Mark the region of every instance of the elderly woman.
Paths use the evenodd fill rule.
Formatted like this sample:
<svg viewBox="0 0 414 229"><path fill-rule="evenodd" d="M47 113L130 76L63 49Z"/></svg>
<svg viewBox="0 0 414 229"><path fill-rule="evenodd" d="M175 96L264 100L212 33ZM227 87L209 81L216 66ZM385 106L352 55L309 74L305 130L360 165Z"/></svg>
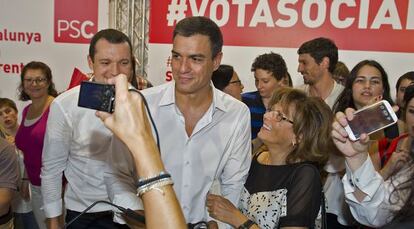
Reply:
<svg viewBox="0 0 414 229"><path fill-rule="evenodd" d="M264 117L264 123L258 134L265 146L262 151L256 154L253 158L248 177L244 187L238 209L227 200L220 196L210 194L207 198L207 204L210 215L216 219L229 224L237 228L285 228L289 227L302 228L314 228L316 218L321 207L322 193L322 184L319 169L324 165L328 158L328 154L333 146L330 136L331 124L333 119L331 110L321 99L309 97L301 91L289 87L276 90L269 103L269 108Z"/></svg>

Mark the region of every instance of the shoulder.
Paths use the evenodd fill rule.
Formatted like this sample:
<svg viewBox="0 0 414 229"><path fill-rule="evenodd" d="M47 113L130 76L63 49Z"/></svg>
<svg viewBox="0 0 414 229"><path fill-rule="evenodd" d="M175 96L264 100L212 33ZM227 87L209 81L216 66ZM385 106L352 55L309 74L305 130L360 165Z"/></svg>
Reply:
<svg viewBox="0 0 414 229"><path fill-rule="evenodd" d="M294 177L292 178L296 181L308 183L311 182L313 183L316 180L320 180L320 174L318 169L313 165L309 163L300 163L296 165L295 164L294 170L292 173Z"/></svg>
<svg viewBox="0 0 414 229"><path fill-rule="evenodd" d="M150 97L160 96L164 94L167 89L170 89L174 87L174 83L172 82L169 82L156 86L142 90L141 89L141 93L147 98L147 97L151 98Z"/></svg>
<svg viewBox="0 0 414 229"><path fill-rule="evenodd" d="M0 155L1 159L0 161L3 161L4 159L13 158L15 154L14 147L4 139L2 138L0 138Z"/></svg>
<svg viewBox="0 0 414 229"><path fill-rule="evenodd" d="M253 100L259 98L260 98L260 93L259 95L258 91L255 91L251 92L247 92L242 94L242 98L243 102L245 100Z"/></svg>
<svg viewBox="0 0 414 229"><path fill-rule="evenodd" d="M61 104L65 106L66 106L73 103L77 104L80 90L80 86L79 85L77 86L72 88L64 92L59 95L52 101L51 105L56 104Z"/></svg>

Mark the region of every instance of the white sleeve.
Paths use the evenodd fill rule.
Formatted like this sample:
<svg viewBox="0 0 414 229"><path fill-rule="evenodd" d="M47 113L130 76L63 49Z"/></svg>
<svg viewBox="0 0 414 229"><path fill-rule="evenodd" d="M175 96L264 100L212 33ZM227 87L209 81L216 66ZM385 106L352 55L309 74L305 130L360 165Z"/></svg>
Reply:
<svg viewBox="0 0 414 229"><path fill-rule="evenodd" d="M106 168L105 167L104 179L111 202L117 205L134 210L143 210L143 205L141 199L136 196L137 183L138 179L133 158L126 145L116 137L114 135L111 146L112 148L111 153L108 157L108 162ZM114 220L115 222L124 224L125 222L119 214L115 214Z"/></svg>
<svg viewBox="0 0 414 229"><path fill-rule="evenodd" d="M392 185L391 181L384 182L383 178L375 169L369 156L361 167L352 173L347 164L346 165L346 174L342 180L344 186L346 202L348 203L352 214L359 223L372 227L380 227L391 221L396 211L400 209L403 203L400 201L396 204L390 204L390 198L395 186L399 181L393 183ZM360 203L355 197L353 193L356 189L356 187L366 194L366 196Z"/></svg>
<svg viewBox="0 0 414 229"><path fill-rule="evenodd" d="M221 192L224 197L232 202L237 207L243 187L247 178L251 162L251 137L250 114L247 108L248 107L244 107L239 116L236 120L239 120L234 130L234 134L231 139L228 149L230 151L228 159L223 169L222 173L220 177L221 185Z"/></svg>
<svg viewBox="0 0 414 229"><path fill-rule="evenodd" d="M56 217L62 214L62 174L67 165L70 148L70 144L72 136L71 134L72 126L62 108L58 103L52 101L48 118L42 155L41 182L41 191L43 199L43 206L46 218L51 218Z"/></svg>

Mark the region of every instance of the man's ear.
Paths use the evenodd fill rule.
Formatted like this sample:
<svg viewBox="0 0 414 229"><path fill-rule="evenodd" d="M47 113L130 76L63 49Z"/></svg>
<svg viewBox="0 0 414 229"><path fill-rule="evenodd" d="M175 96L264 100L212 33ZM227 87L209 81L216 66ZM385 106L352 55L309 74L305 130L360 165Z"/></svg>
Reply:
<svg viewBox="0 0 414 229"><path fill-rule="evenodd" d="M329 72L330 60L329 58L325 56L325 58L324 56L320 64L320 65L327 69Z"/></svg>
<svg viewBox="0 0 414 229"><path fill-rule="evenodd" d="M213 58L214 70L214 71L218 69L221 63L222 58L223 54L224 53L220 52Z"/></svg>
<svg viewBox="0 0 414 229"><path fill-rule="evenodd" d="M88 65L91 71L92 70L93 72L93 62L92 58L88 55L87 57Z"/></svg>

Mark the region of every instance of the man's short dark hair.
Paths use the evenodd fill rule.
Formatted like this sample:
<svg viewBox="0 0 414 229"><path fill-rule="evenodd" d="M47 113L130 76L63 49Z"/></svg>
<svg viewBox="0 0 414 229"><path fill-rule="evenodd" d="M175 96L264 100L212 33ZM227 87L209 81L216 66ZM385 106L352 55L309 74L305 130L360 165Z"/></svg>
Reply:
<svg viewBox="0 0 414 229"><path fill-rule="evenodd" d="M195 17L189 17L184 19L177 23L173 33L173 39L178 35L188 37L198 34L208 36L211 46L212 58L216 57L218 53L222 52L223 41L223 37L220 29L217 24L210 19L206 17L197 16Z"/></svg>
<svg viewBox="0 0 414 229"><path fill-rule="evenodd" d="M133 53L132 44L130 39L127 35L120 31L115 29L103 29L105 30L101 30L94 35L91 40L89 48L89 57L91 58L92 62L94 62L94 58L96 51L96 44L100 39L104 39L110 43L113 44L118 44L127 43L129 47L129 50L131 55L132 73L131 84L135 87L137 88L138 84L136 78L136 74L135 70L136 64L135 59Z"/></svg>
<svg viewBox="0 0 414 229"><path fill-rule="evenodd" d="M327 38L321 37L306 42L301 45L297 52L299 54L308 54L313 58L315 59L316 63L320 64L325 56L329 58L329 69L328 69L330 73L334 73L333 72L338 61L338 49L334 42Z"/></svg>
<svg viewBox="0 0 414 229"><path fill-rule="evenodd" d="M254 72L258 69L262 69L272 73L273 77L278 81L282 80L283 78L287 77L288 73L287 68L285 61L281 55L271 52L269 53L263 54L258 56L254 61L251 68L251 71Z"/></svg>

